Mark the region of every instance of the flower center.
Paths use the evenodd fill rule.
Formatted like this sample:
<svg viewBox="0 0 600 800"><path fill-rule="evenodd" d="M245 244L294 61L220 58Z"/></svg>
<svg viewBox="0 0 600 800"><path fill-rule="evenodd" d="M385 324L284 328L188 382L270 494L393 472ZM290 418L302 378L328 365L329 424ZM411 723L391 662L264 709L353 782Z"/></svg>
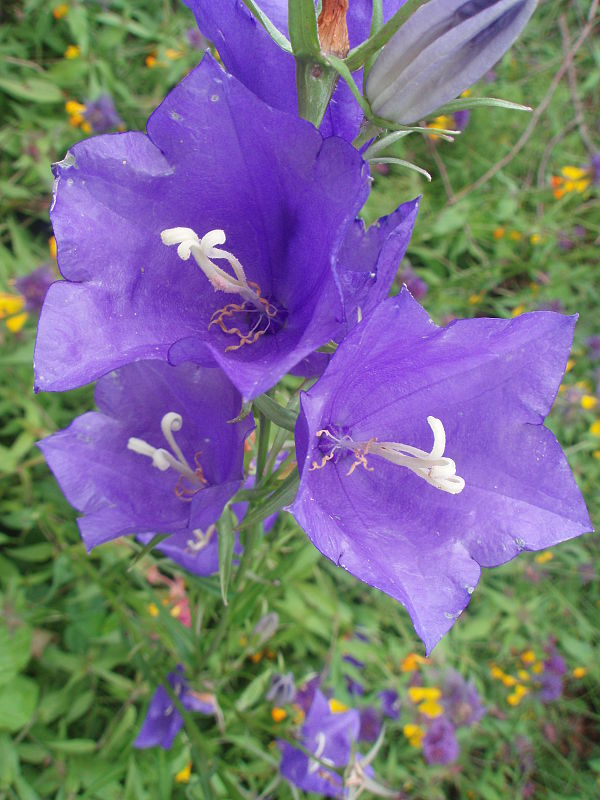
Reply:
<svg viewBox="0 0 600 800"><path fill-rule="evenodd" d="M365 442L355 442L348 433L333 426L317 431L316 435L320 437L319 448L324 454L320 463L314 461L310 470L322 469L328 461L336 461L342 456L351 451L355 459L346 475L351 475L357 467L361 466L368 471L374 471L367 463L367 455L377 455L399 466L406 467L437 489L453 494L459 494L465 487L465 480L456 474L456 464L451 458L444 456L446 441L445 431L442 422L433 416L428 416L427 421L433 431L434 441L431 451L427 452L412 446L395 442L378 442L376 438L372 438Z"/></svg>
<svg viewBox="0 0 600 800"><path fill-rule="evenodd" d="M225 232L219 229L211 230L201 238L190 228L178 227L161 231L162 243L168 246L177 245L177 253L182 260L187 261L192 256L215 290L238 295L242 298L242 303L231 303L216 311L212 316L208 328L217 325L226 334L237 336L240 340L237 344L226 347L226 351L236 350L246 345L252 344L267 333L276 333L285 323L286 312L271 300L262 296L260 287L257 283L247 280L242 264L232 253L219 247L226 242ZM216 264L214 260L226 260L235 274L230 274ZM228 324L233 319L234 324Z"/></svg>
<svg viewBox="0 0 600 800"><path fill-rule="evenodd" d="M134 437L129 438L127 448L134 452L151 458L153 466L162 471L172 469L180 474L174 488L176 496L183 501L191 501L194 495L207 484L199 461L200 451L194 455L194 468L191 467L175 439L174 433L182 429L182 416L174 412L168 412L162 417L161 424L162 433L172 452L164 448L155 448L144 440Z"/></svg>

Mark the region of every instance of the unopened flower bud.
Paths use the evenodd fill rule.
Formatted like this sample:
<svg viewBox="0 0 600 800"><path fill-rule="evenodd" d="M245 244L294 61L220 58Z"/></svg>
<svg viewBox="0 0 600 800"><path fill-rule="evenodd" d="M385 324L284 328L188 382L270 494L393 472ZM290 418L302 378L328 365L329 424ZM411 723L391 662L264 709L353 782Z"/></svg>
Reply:
<svg viewBox="0 0 600 800"><path fill-rule="evenodd" d="M275 612L271 612L260 618L253 630L253 635L259 638L259 645L265 642L269 639L276 633L279 622L279 615Z"/></svg>
<svg viewBox="0 0 600 800"><path fill-rule="evenodd" d="M366 95L374 114L401 124L411 124L425 117L444 104L457 97L486 73L508 49L519 35L535 9L538 0L431 0L419 8L388 42L375 61L366 83Z"/></svg>

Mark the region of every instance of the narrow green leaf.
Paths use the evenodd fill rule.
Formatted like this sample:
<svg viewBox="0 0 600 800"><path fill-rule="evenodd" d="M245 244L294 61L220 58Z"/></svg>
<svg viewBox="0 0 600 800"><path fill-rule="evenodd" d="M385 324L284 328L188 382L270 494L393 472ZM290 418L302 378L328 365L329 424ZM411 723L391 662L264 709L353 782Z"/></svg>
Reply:
<svg viewBox="0 0 600 800"><path fill-rule="evenodd" d="M32 78L15 80L3 77L0 81L0 88L13 97L35 103L59 103L63 101L63 96L58 86L47 80L40 78Z"/></svg>
<svg viewBox="0 0 600 800"><path fill-rule="evenodd" d="M369 163L374 164L382 163L385 164L394 164L399 165L422 174L430 183L432 179L431 175L426 170L411 162L401 159L393 157L381 157L379 158L373 158L369 159Z"/></svg>
<svg viewBox="0 0 600 800"><path fill-rule="evenodd" d="M291 54L292 52L292 47L289 41L271 21L268 17L258 6L253 0L242 0L244 4L253 15L263 26L269 35L281 49Z"/></svg>
<svg viewBox="0 0 600 800"><path fill-rule="evenodd" d="M249 511L239 527L245 529L262 521L291 503L294 499L296 495L299 483L299 475L295 469L294 472L283 481L280 487L273 492L260 506Z"/></svg>
<svg viewBox="0 0 600 800"><path fill-rule="evenodd" d="M228 605L227 595L232 573L233 565L233 555L235 540L235 532L233 522L232 513L230 509L226 507L217 525L218 531L218 546L219 570L221 593L224 605Z"/></svg>
<svg viewBox="0 0 600 800"><path fill-rule="evenodd" d="M249 684L242 693L234 705L238 711L242 712L250 708L257 702L263 698L268 686L272 672L272 669L269 667Z"/></svg>
<svg viewBox="0 0 600 800"><path fill-rule="evenodd" d="M289 431L293 432L295 428L297 418L297 414L290 410L282 407L268 395L261 395L255 399L253 404L256 409L268 419L276 425Z"/></svg>
<svg viewBox="0 0 600 800"><path fill-rule="evenodd" d="M496 107L519 111L531 112L533 109L530 107L499 98L487 97L461 97L446 104L436 111L436 115L448 115L460 110L474 109L482 107Z"/></svg>
<svg viewBox="0 0 600 800"><path fill-rule="evenodd" d="M242 407L240 413L238 416L228 421L229 424L233 424L241 421L247 417L251 413L252 405L253 405L252 401L247 401L242 404Z"/></svg>
<svg viewBox="0 0 600 800"><path fill-rule="evenodd" d="M168 538L169 534L164 534L157 533L153 537L138 553L134 555L127 569L128 572L132 571L136 564L146 555L153 550L155 546L165 539Z"/></svg>

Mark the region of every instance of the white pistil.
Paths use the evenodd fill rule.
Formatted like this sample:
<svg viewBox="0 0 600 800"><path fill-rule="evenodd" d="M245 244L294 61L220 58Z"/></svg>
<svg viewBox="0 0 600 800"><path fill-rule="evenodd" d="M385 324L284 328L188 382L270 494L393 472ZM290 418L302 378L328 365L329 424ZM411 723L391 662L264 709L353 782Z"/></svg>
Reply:
<svg viewBox="0 0 600 800"><path fill-rule="evenodd" d="M163 434L173 453L163 448L156 448L141 439L134 437L129 438L126 447L134 452L151 458L153 465L161 471L165 471L171 468L187 479L193 486L202 486L202 482L197 473L190 466L172 434L182 429L182 417L175 412L169 412L162 417L161 428Z"/></svg>
<svg viewBox="0 0 600 800"><path fill-rule="evenodd" d="M395 442L380 442L374 441L367 447L370 454L378 455L393 463L407 468L436 488L452 494L458 494L465 488L465 480L456 474L456 464L452 459L444 456L446 441L445 431L442 422L433 416L428 416L427 421L431 428L434 436L433 447L429 453L418 448Z"/></svg>
<svg viewBox="0 0 600 800"><path fill-rule="evenodd" d="M182 227L177 227L161 231L161 238L164 245L171 246L178 245L177 250L178 256L186 262L192 255L199 266L215 290L239 295L259 308L261 307L259 296L248 283L242 264L232 253L217 246L225 243L226 239L225 231L219 229L211 230L200 239L193 229ZM235 276L229 274L215 263L213 259L225 259L231 266Z"/></svg>
<svg viewBox="0 0 600 800"><path fill-rule="evenodd" d="M324 732L319 731L316 736L316 748L314 752L314 757L309 760L308 773L312 774L318 770L321 765L320 761L329 766L334 766L333 760L322 757L326 744L326 737Z"/></svg>

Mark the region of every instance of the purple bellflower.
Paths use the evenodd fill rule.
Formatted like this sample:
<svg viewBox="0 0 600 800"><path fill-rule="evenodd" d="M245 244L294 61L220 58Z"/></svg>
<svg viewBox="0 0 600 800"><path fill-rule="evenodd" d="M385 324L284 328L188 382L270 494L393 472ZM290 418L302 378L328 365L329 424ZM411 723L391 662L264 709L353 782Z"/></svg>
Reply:
<svg viewBox="0 0 600 800"><path fill-rule="evenodd" d="M97 137L78 143L55 168L56 177L51 215L58 246L58 264L66 280L52 285L42 310L34 360L37 389L54 391L77 387L134 360L152 359L220 365L245 397L252 398L272 387L283 375L335 335L343 324L345 304L371 303L388 286L389 260L397 265L407 244L416 212L416 201L406 205L368 232L355 219L368 194L368 168L351 145L337 138L324 140L308 122L268 107L207 56L166 98L148 121L148 134L133 132ZM364 271L362 254L342 247L348 235L363 244L371 259L358 296L344 294L345 276Z"/></svg>
<svg viewBox="0 0 600 800"><path fill-rule="evenodd" d="M406 289L398 297L387 300L351 331L316 384L301 399L301 412L296 428L296 445L301 478L298 494L290 509L315 546L336 564L400 601L407 609L428 652L451 627L469 601L482 569L505 563L524 550L539 550L592 529L585 505L557 440L542 424L560 385L571 343L575 319L548 312L525 314L512 320L492 319L456 320L443 329L435 325Z"/></svg>
<svg viewBox="0 0 600 800"><path fill-rule="evenodd" d="M419 8L387 43L376 59L366 82L366 95L375 114L402 124L414 123L455 98L484 75L515 41L535 10L538 0L431 0Z"/></svg>
<svg viewBox="0 0 600 800"><path fill-rule="evenodd" d="M296 92L295 61L293 56L280 48L240 0L221 0L218 4L211 0L183 0L195 15L200 31L213 42L227 70L247 86L253 93L275 108L297 114L298 105ZM339 136L351 142L358 134L363 115L346 83L340 80L336 88L320 129L323 136ZM372 0L351 0L347 14L348 33L350 48L355 47L368 37L371 23ZM258 4L282 34L288 36L288 0L270 0ZM382 0L384 23L404 4L405 0ZM362 86L362 75L358 73L354 75L358 84Z"/></svg>
<svg viewBox="0 0 600 800"><path fill-rule="evenodd" d="M184 724L182 717L164 686L158 686L150 702L146 716L133 746L140 749L158 746L169 750L177 734ZM178 666L176 671L168 674L167 679L171 687L183 706L188 711L199 712L208 715L218 713L218 708L214 696L207 694L200 694L189 689L182 667Z"/></svg>
<svg viewBox="0 0 600 800"><path fill-rule="evenodd" d="M56 280L56 276L50 264L44 264L28 274L16 279L15 286L18 292L23 296L25 303L25 310L29 312L39 312L41 308L47 292L51 284Z"/></svg>
<svg viewBox="0 0 600 800"><path fill-rule="evenodd" d="M395 690L388 689L380 691L377 695L381 703L381 708L384 715L393 720L398 720L400 716L401 706L398 694Z"/></svg>
<svg viewBox="0 0 600 800"><path fill-rule="evenodd" d="M85 103L85 109L82 113L84 120L90 125L93 132L99 134L106 133L115 129L121 128L124 124L116 109L113 98L108 94L102 94L97 99Z"/></svg>
<svg viewBox="0 0 600 800"><path fill-rule="evenodd" d="M303 746L313 755L310 757L300 750L287 743L282 744L281 775L300 789L329 797L342 797L343 781L339 774L326 767L345 767L350 761L353 743L357 741L360 728L360 716L357 710L333 711L328 700L322 692L317 689L301 732Z"/></svg>
<svg viewBox="0 0 600 800"><path fill-rule="evenodd" d="M198 574L208 574L214 571L205 550L217 557L214 524L226 503L241 486L243 478L243 443L253 424L250 417L238 423L227 422L239 414L242 398L220 370L199 367L190 363L174 367L159 361L130 364L102 378L97 384L95 396L99 411L87 413L75 419L69 427L41 441L39 446L69 502L84 515L78 522L82 537L88 549L123 535L155 532L177 534L177 546L185 539L187 567Z"/></svg>
<svg viewBox="0 0 600 800"><path fill-rule="evenodd" d="M445 714L455 727L468 727L479 721L486 712L473 680L466 681L460 673L452 669L447 669L439 681L441 686L442 694L441 702L444 708ZM432 675L432 680L436 679Z"/></svg>
<svg viewBox="0 0 600 800"><path fill-rule="evenodd" d="M422 742L424 755L428 764L435 764L442 765L452 763L458 758L460 750L453 725L445 716L440 716L430 722Z"/></svg>

